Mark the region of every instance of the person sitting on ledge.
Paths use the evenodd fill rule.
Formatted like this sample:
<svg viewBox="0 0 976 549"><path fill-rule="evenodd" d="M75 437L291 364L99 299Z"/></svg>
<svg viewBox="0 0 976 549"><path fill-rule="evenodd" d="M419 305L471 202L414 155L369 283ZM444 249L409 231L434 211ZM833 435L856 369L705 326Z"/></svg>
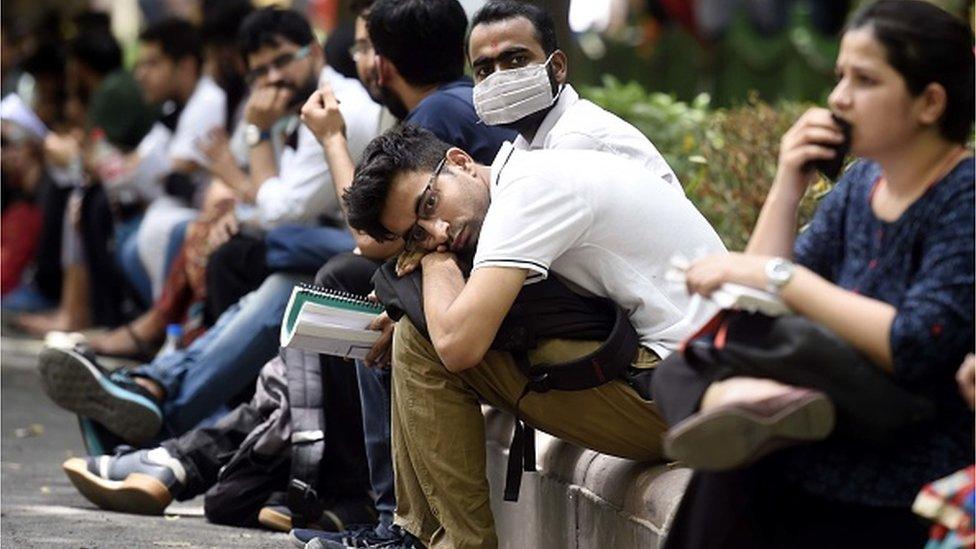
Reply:
<svg viewBox="0 0 976 549"><path fill-rule="evenodd" d="M665 282L664 274L673 255L725 251L720 238L680 190L632 160L596 151L518 151L506 142L490 166L478 164L464 150L449 147L427 131L407 125L376 138L367 148L352 185L344 195L350 225L381 241L402 236L406 250L427 252L421 261L425 317L431 339L424 337L406 317L397 322L393 340L393 442L396 477L396 524L411 534L401 545L438 544L459 548L496 546L497 542L490 505L485 459L485 432L478 398L512 412L527 381L509 354L488 349L522 286L554 275L588 293L611 299L626 311L641 343L632 363L634 368L651 368L672 350L699 322L684 291ZM562 438L616 456L645 461L660 461L662 422L653 403L644 399L627 383L617 380L588 390L530 393L522 399L518 410L527 423ZM558 363L591 352L599 343L548 339L529 355L532 363ZM457 263L456 254L474 251L473 271L466 282Z"/></svg>
<svg viewBox="0 0 976 549"><path fill-rule="evenodd" d="M765 377L705 371L673 355L655 371L653 396L672 428L665 443L670 455L696 468L670 531L666 547L923 547L927 528L909 509L921 486L970 464L973 456L973 417L957 394L954 369L974 347L974 163L969 146L974 116L974 36L968 25L927 2L888 0L872 3L853 16L843 36L836 65L837 83L829 97L829 109L815 108L806 112L782 138L777 173L745 253L706 257L692 264L686 274L689 291L707 296L726 282L774 289L794 313L830 331L865 360L794 360L764 371ZM851 125L850 148L857 159L822 202L807 229L796 238L797 206L815 176L807 163L832 158L844 137L837 118ZM933 406L928 414L905 414L919 401ZM903 416L910 420L892 424L890 418ZM931 414L933 421L915 421Z"/></svg>

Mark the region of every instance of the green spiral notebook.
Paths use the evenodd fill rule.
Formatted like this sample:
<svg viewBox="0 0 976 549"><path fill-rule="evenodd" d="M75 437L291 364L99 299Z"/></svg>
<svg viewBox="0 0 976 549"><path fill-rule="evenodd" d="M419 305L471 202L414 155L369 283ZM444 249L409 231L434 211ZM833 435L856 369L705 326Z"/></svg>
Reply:
<svg viewBox="0 0 976 549"><path fill-rule="evenodd" d="M309 284L300 284L294 288L285 311L281 327L280 342L283 347L292 347L334 356L363 359L381 333L368 329L369 324L384 310L382 305L370 301L364 296L331 290Z"/></svg>

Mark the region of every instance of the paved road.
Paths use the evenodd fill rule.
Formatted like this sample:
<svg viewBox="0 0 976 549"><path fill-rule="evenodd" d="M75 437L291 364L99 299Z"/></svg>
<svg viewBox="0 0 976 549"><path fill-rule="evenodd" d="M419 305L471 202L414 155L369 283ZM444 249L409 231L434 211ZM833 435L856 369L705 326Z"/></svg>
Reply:
<svg viewBox="0 0 976 549"><path fill-rule="evenodd" d="M285 534L212 525L203 518L202 498L171 505L165 517L145 517L100 511L77 493L60 469L60 464L69 457L83 454L83 447L74 416L55 407L41 391L36 370L36 357L41 347L34 341L4 337L0 341L0 485L0 545L6 548L36 547L111 548L272 547L291 547Z"/></svg>

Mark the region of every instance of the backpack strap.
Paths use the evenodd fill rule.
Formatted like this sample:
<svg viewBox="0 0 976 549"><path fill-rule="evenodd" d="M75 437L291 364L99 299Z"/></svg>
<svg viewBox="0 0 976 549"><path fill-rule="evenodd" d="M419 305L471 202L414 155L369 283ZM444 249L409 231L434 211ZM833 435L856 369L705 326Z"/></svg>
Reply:
<svg viewBox="0 0 976 549"><path fill-rule="evenodd" d="M325 421L320 359L318 354L290 348L281 348L281 355L286 367L288 385L290 414L292 430L291 439L291 468L287 494L287 503L292 515L292 527L302 528L319 519L323 509L315 489L319 478L319 468L324 452Z"/></svg>
<svg viewBox="0 0 976 549"><path fill-rule="evenodd" d="M617 306L614 325L608 338L592 353L564 363L553 365L544 364L532 365L525 350L511 353L516 363L528 380L515 405L515 428L509 451L504 497L505 501L517 501L520 489L522 471L536 471L536 459L534 430L522 421L520 410L521 401L529 392L544 393L550 390L575 391L591 389L616 379L624 379L639 347L639 338L625 311Z"/></svg>

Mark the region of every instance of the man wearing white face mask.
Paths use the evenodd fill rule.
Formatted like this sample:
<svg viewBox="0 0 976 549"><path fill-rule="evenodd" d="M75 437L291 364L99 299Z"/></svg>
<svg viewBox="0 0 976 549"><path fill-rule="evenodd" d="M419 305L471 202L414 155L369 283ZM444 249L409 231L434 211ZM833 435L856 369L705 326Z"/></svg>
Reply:
<svg viewBox="0 0 976 549"><path fill-rule="evenodd" d="M473 99L478 115L485 124L508 127L520 133L514 144L517 149L566 149L602 151L634 160L680 189L680 182L663 157L649 140L633 126L611 113L580 97L567 80L567 57L558 47L552 18L545 10L534 5L510 0L492 0L474 16L468 44L468 55L472 66L475 84Z"/></svg>

